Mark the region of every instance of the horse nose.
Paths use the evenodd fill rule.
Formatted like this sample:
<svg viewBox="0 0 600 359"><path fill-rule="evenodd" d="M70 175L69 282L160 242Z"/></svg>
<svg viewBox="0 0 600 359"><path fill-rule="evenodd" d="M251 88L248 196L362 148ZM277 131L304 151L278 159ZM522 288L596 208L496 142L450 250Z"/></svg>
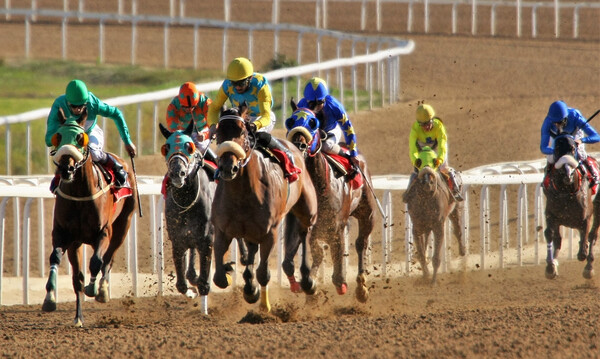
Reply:
<svg viewBox="0 0 600 359"><path fill-rule="evenodd" d="M184 178L186 176L186 172L184 170L180 170L178 174L180 178Z"/></svg>
<svg viewBox="0 0 600 359"><path fill-rule="evenodd" d="M70 165L68 167L68 172L72 172L71 173L75 171L75 166L71 165Z"/></svg>
<svg viewBox="0 0 600 359"><path fill-rule="evenodd" d="M298 147L301 151L305 151L307 148L308 147L307 144L303 143L300 143Z"/></svg>

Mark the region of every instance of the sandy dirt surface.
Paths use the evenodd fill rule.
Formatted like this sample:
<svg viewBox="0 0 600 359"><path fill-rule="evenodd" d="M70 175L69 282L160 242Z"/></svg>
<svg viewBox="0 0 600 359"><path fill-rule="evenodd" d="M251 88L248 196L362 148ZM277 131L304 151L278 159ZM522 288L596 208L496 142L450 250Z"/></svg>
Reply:
<svg viewBox="0 0 600 359"><path fill-rule="evenodd" d="M436 287L423 284L417 276L370 277L371 297L365 305L353 299L354 279L348 277L349 293L339 297L328 281L321 285L321 293L313 300L273 287L271 292L274 311L268 315L258 313L256 305L246 304L239 292L210 294L209 317L201 314L198 301L190 301L181 296L118 299L106 304L84 303L84 329L73 329L74 303L60 303L55 313L42 313L39 306L0 306L0 352L5 357L94 357L311 358L438 358L442 357L473 358L600 358L600 290L598 277L585 281L581 275L583 264L561 256L560 277L551 281L545 279L543 266L529 265L498 270L479 270L474 267L442 275ZM350 115L357 130L359 149L365 155L374 174L407 173L411 171L407 153L408 132L417 104L423 100L434 107L447 126L450 144L450 164L460 171L490 163L542 158L539 152L539 129L550 102L560 98L589 116L600 106L600 43L596 40L523 39L436 35L390 34L412 39L416 42L416 52L402 59L401 101L392 106ZM153 155L137 159L139 173L163 175L165 169L162 160ZM587 24L586 33L600 31L598 21ZM401 203L395 203L396 223L402 223ZM591 145L587 151L599 151L598 145ZM403 232L397 229L396 236L403 237Z"/></svg>

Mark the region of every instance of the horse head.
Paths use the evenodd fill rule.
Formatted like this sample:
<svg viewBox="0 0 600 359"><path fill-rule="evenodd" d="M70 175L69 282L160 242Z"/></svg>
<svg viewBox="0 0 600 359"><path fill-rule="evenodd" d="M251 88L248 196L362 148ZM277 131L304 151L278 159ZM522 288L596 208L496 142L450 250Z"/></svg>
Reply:
<svg viewBox="0 0 600 359"><path fill-rule="evenodd" d="M584 177L577 170L579 163L572 154L566 154L562 156L555 162L554 167L555 171L552 172L551 179L555 188L560 191L566 191L573 192L581 188L581 181Z"/></svg>
<svg viewBox="0 0 600 359"><path fill-rule="evenodd" d="M161 148L161 152L167 162L168 172L168 176L171 184L177 188L181 188L185 183L186 178L193 172L198 170L197 166L200 155L196 149L195 143L191 137L194 126L192 121L184 131L179 130L171 132L161 123L159 126L161 132L166 139L166 143Z"/></svg>
<svg viewBox="0 0 600 359"><path fill-rule="evenodd" d="M573 136L569 134L560 134L554 138L554 152L553 150L554 161L557 162L562 156L567 155L576 156L576 149L577 145Z"/></svg>
<svg viewBox="0 0 600 359"><path fill-rule="evenodd" d="M58 117L60 125L57 131L52 137L51 142L54 147L52 152L53 161L57 167L56 173L60 175L62 180L66 182L72 181L76 171L88 157L88 152L87 147L89 138L82 125L87 119L87 112L86 108L79 120L67 119L62 108L58 109Z"/></svg>
<svg viewBox="0 0 600 359"><path fill-rule="evenodd" d="M290 101L293 111L292 115L285 121L285 126L287 130L287 139L295 145L304 155L317 153L320 149L320 144L321 134L319 129L320 123L314 112L306 108L298 108L293 99Z"/></svg>
<svg viewBox="0 0 600 359"><path fill-rule="evenodd" d="M245 101L238 107L229 108L223 107L220 116L218 125L216 131L217 149L219 177L226 181L233 180L237 175L240 170L248 161L252 147L249 134L250 129L247 112L248 106ZM247 161L242 163L245 159Z"/></svg>

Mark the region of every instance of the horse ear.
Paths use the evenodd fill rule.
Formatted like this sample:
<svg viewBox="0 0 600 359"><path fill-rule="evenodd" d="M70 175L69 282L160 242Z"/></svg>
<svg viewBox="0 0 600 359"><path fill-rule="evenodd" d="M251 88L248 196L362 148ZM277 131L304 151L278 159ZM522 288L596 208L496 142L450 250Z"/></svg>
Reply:
<svg viewBox="0 0 600 359"><path fill-rule="evenodd" d="M297 106L296 101L295 103L293 96L290 101L290 105L293 111L296 111L297 110Z"/></svg>
<svg viewBox="0 0 600 359"><path fill-rule="evenodd" d="M61 108L63 107L59 107L58 110L57 115L59 122L61 125L65 123L66 119L66 117L63 109Z"/></svg>
<svg viewBox="0 0 600 359"><path fill-rule="evenodd" d="M159 123L159 127L161 132L163 136L167 139L171 136L172 133L161 123Z"/></svg>
<svg viewBox="0 0 600 359"><path fill-rule="evenodd" d="M194 121L190 121L190 123L184 131L184 134L191 136L194 128Z"/></svg>
<svg viewBox="0 0 600 359"><path fill-rule="evenodd" d="M223 113L227 110L227 106L225 105L223 105L220 110L220 114L218 115L222 116Z"/></svg>

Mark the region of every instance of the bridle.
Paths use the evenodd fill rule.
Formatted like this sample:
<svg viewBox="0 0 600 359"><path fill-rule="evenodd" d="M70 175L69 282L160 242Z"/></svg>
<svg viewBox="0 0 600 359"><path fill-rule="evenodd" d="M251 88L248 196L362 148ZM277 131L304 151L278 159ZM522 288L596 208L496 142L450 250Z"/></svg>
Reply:
<svg viewBox="0 0 600 359"><path fill-rule="evenodd" d="M55 193L59 196L68 200L80 202L87 201L92 201L100 197L106 193L110 190L111 184L107 182L106 186L102 187L101 175L95 167L96 166L91 166L96 173L98 180L97 187L100 187L100 190L93 194L88 196L80 197L72 196L65 193L61 190L60 186L62 183L62 179L57 187L56 186ZM86 164L90 157L90 151L86 146L84 153L84 157L81 161L76 162L72 169L71 168L67 169L68 172L73 174L75 173ZM64 166L55 162L55 163L60 171Z"/></svg>
<svg viewBox="0 0 600 359"><path fill-rule="evenodd" d="M190 162L187 157L179 153L173 154L169 159L167 163L169 169L175 159L179 159L186 163L187 170L186 178L196 178L199 183L198 176L198 172L202 164L203 157L197 152L193 155L194 161ZM201 189L198 183L196 190L195 198L191 202L189 205L182 205L176 201L175 196L171 196L173 203L183 210L178 213L183 213L190 209L197 201L200 195ZM202 157L201 161L197 161L198 157Z"/></svg>

